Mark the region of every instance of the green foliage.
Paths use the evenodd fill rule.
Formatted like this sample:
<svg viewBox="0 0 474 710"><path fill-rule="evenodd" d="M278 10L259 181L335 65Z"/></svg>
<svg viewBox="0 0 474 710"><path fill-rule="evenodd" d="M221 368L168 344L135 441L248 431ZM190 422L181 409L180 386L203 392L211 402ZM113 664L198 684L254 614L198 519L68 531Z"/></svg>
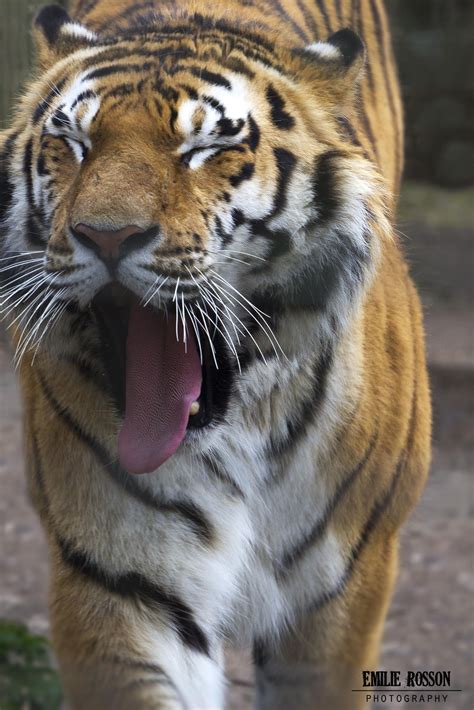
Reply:
<svg viewBox="0 0 474 710"><path fill-rule="evenodd" d="M62 698L62 693L58 677L52 666L48 641L42 637L31 634L25 626L10 622L0 620L0 710L59 710Z"/></svg>

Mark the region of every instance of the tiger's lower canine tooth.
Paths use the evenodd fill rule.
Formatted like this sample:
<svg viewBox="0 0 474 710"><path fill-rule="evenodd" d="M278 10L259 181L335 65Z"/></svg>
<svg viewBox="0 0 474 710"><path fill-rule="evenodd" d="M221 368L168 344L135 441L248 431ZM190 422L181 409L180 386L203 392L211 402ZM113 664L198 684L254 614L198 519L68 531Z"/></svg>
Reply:
<svg viewBox="0 0 474 710"><path fill-rule="evenodd" d="M198 401L196 401L192 403L190 410L190 416L194 416L198 414L200 410L200 405Z"/></svg>

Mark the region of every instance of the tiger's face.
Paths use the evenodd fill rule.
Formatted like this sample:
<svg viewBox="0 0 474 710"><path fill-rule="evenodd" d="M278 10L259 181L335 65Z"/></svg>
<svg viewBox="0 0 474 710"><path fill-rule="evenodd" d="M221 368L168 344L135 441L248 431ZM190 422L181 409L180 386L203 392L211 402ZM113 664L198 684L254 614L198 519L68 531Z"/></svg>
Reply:
<svg viewBox="0 0 474 710"><path fill-rule="evenodd" d="M232 391L231 377L221 373L241 372L240 356L250 349L262 356L282 351L265 313L256 304L263 295L275 301L322 307L324 299L341 298L352 285L338 275L350 271L353 282L360 281L370 258L366 199L374 186L365 177L362 151L340 135L341 119L362 61L362 44L349 30L299 53L247 41L247 55L237 39L205 32L164 36L158 30L104 41L57 9L47 8L37 17L36 38L45 75L32 85L19 114L18 127L5 142L2 170L8 185L3 212L2 247L7 305L18 321L23 351L44 335L42 346L69 349L72 336L65 324L73 317L101 325L123 352L125 417L119 450L126 469L152 471L174 452L190 427L203 428L220 419ZM150 429L141 423L143 405L152 423ZM158 385L158 380L169 379L169 386ZM152 440L161 440L158 453Z"/></svg>

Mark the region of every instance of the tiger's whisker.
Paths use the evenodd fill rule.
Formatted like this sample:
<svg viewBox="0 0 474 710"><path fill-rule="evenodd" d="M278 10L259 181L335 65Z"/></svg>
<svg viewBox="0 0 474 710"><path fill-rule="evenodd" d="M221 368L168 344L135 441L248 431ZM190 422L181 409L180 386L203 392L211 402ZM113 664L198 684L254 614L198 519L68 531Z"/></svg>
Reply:
<svg viewBox="0 0 474 710"><path fill-rule="evenodd" d="M8 326L8 329L12 328L14 324L18 321L20 321L19 326L26 329L28 325L32 316L30 317L26 323L21 323L21 321L27 317L30 310L40 299L44 299L45 295L44 291L40 293L23 312L18 315ZM33 315L37 308L33 308Z"/></svg>
<svg viewBox="0 0 474 710"><path fill-rule="evenodd" d="M18 257L27 256L39 253L44 254L44 250L33 250L35 251L15 252L11 252L9 256L4 257L0 258L0 262L14 259Z"/></svg>
<svg viewBox="0 0 474 710"><path fill-rule="evenodd" d="M188 305L184 305L189 316L195 333L200 355L200 360L202 366L203 363L203 355L200 337L199 329L196 325L195 318L192 306Z"/></svg>
<svg viewBox="0 0 474 710"><path fill-rule="evenodd" d="M233 314L237 321L241 324L243 329L252 341L257 349L264 363L266 364L266 360L265 356L258 343L254 336L249 329L241 319L234 313ZM240 331L244 337L246 335ZM222 303L224 303L222 300L221 298Z"/></svg>
<svg viewBox="0 0 474 710"><path fill-rule="evenodd" d="M30 259L19 262L15 262L10 265L6 266L5 265L0 268L0 273L16 269L22 266L29 265L37 265L44 260L41 258L36 258L34 259Z"/></svg>
<svg viewBox="0 0 474 710"><path fill-rule="evenodd" d="M62 315L67 308L67 303L62 302L60 300L67 290L65 289L59 293L58 296L55 310L51 316L48 320L46 327L43 332L40 336L37 343L32 361L32 366L34 363L41 343L45 338L48 332L50 332L55 328L59 321Z"/></svg>
<svg viewBox="0 0 474 710"><path fill-rule="evenodd" d="M38 276L35 276L34 279L30 279L28 283L32 282L35 284L29 288L26 293L11 304L9 304L8 310L11 312L17 308L19 304L31 297L38 288L48 281L50 277L44 276L38 281ZM6 298L2 301L1 305L2 307L10 301L18 292L22 292L27 284L22 284L21 286L17 286L12 293L8 294Z"/></svg>
<svg viewBox="0 0 474 710"><path fill-rule="evenodd" d="M216 324L217 322L221 323L228 337L226 338L220 329L218 330L223 336L231 349L237 360L239 368L239 371L241 371L239 357L236 349L226 325L222 317L218 314L217 307L214 301L210 296L205 294L204 289L201 292L202 297L206 300L214 311L216 316L216 320L215 327L218 328Z"/></svg>
<svg viewBox="0 0 474 710"><path fill-rule="evenodd" d="M185 352L187 352L187 329L185 312L184 303L184 292L181 292L181 297L182 309L181 311L182 315L183 333L185 349Z"/></svg>
<svg viewBox="0 0 474 710"><path fill-rule="evenodd" d="M43 293L43 298L35 308L28 322L31 322L31 317L35 315L38 310L49 300L38 322L32 330L28 333L26 329L20 338L15 355L15 367L18 368L22 360L30 345L34 340L43 322L48 323L47 319L54 305L56 298L56 294L48 289Z"/></svg>
<svg viewBox="0 0 474 710"><path fill-rule="evenodd" d="M273 338L285 357L286 357L281 348L273 332L266 322L258 319L256 315L249 310L245 305L233 296L225 291L222 286L219 286L214 283L215 288L221 292L224 298L227 298L230 302L234 304L236 303L247 312L254 322L261 328L268 338L277 357L279 357L279 354L273 341ZM255 344L257 344L252 335L251 337ZM261 352L260 347L259 350Z"/></svg>
<svg viewBox="0 0 474 710"><path fill-rule="evenodd" d="M213 342L206 323L203 321L198 320L204 328L207 335L212 355L216 368L217 369L219 369L214 346ZM204 318L204 314L201 307L199 303L196 303L197 307Z"/></svg>
<svg viewBox="0 0 474 710"><path fill-rule="evenodd" d="M276 347L286 360L287 358L279 342L268 323L262 316L263 314L267 319L269 316L261 311L236 289L218 274L215 274L217 278L225 283L241 298L252 307L256 314L252 314L245 306L244 303L240 302L240 306L249 312L257 323L264 329L271 342L276 354ZM226 293L229 298L230 296L229 292L222 286L220 286L220 290Z"/></svg>
<svg viewBox="0 0 474 710"><path fill-rule="evenodd" d="M190 269L186 265L186 268L196 286L197 286L198 290L201 294L208 293L208 292L203 285L198 283L195 278ZM238 344L240 345L240 341L236 330L235 325L231 317L228 316L230 321L234 329L236 336ZM214 309L216 307L215 302L213 302ZM229 311L229 309L223 304L227 311ZM222 299L220 299L221 301L222 303Z"/></svg>

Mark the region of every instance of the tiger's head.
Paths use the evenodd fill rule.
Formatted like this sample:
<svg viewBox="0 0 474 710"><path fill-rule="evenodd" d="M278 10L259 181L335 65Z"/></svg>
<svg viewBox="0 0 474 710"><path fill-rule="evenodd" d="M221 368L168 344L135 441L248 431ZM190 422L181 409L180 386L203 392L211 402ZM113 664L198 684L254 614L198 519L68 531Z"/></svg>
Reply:
<svg viewBox="0 0 474 710"><path fill-rule="evenodd" d="M268 316L298 308L327 314L328 329L335 328L368 278L378 248L371 227L371 201L378 188L376 175L362 148L346 132L358 78L364 63L364 47L355 33L344 29L328 39L295 51L255 32L196 17L165 27L151 27L104 37L71 20L63 9L51 5L40 12L34 26L39 72L20 105L12 129L5 132L1 157L1 242L4 309L17 328L18 354L44 348L57 356L86 347L77 334L94 329L111 344L115 361L123 360L125 419L118 443L122 464L130 471L152 471L175 451L189 430L210 427L223 418L235 379L254 357L293 356L300 345L292 337L280 344Z"/></svg>

